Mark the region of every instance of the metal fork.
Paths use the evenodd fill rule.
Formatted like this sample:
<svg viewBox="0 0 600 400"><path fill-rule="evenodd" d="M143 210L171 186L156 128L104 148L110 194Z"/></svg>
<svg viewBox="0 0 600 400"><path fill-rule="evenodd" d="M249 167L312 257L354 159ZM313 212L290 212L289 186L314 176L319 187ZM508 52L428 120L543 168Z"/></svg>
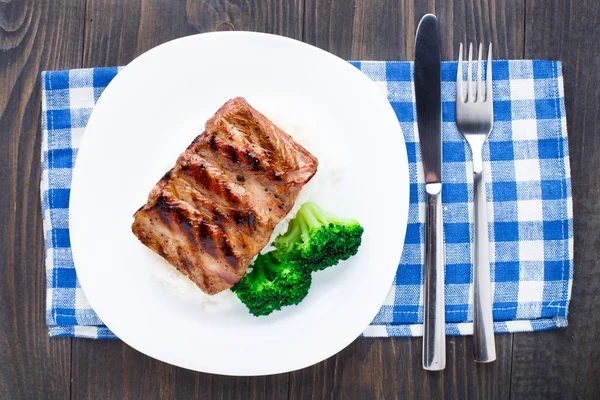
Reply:
<svg viewBox="0 0 600 400"><path fill-rule="evenodd" d="M483 173L482 150L483 145L492 128L493 122L492 63L492 44L489 45L485 88L482 79L482 46L480 42L477 66L477 82L472 81L472 59L473 45L469 44L467 93L465 98L462 69L463 58L463 47L461 42L459 53L456 87L456 126L471 147L473 161L474 183L474 304L473 322L474 356L476 362L490 362L496 359L495 341L493 327L491 283L488 244L488 227L485 185Z"/></svg>

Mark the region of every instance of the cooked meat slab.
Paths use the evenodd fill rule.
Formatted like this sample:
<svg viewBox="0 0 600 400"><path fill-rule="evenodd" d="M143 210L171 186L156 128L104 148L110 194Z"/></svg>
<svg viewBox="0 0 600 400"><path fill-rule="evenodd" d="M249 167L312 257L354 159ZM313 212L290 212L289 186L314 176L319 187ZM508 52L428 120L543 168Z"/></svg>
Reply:
<svg viewBox="0 0 600 400"><path fill-rule="evenodd" d="M178 158L174 167L164 175L151 191L147 202L135 213L132 231L142 243L160 255L208 294L215 294L233 286L243 277L250 262L268 242L275 226L292 208L300 190L317 171L318 160L239 96L227 102L207 122L204 130Z"/></svg>

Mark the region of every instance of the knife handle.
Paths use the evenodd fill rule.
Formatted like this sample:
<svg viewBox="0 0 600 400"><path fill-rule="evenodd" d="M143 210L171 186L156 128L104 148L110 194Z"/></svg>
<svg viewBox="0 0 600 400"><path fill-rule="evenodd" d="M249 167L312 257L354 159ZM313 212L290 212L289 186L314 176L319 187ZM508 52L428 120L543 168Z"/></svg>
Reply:
<svg viewBox="0 0 600 400"><path fill-rule="evenodd" d="M426 370L436 371L445 369L446 358L445 339L445 311L444 288L444 251L442 205L441 197L442 183L430 183L426 185L427 199L425 224L426 228L425 237L424 298L423 352L423 367Z"/></svg>
<svg viewBox="0 0 600 400"><path fill-rule="evenodd" d="M489 242L488 235L487 205L485 187L482 170L474 171L474 266L473 270L474 292L473 324L474 330L473 336L474 350L474 358L476 362L486 363L496 360L496 355L492 308L492 299L489 254L488 246Z"/></svg>

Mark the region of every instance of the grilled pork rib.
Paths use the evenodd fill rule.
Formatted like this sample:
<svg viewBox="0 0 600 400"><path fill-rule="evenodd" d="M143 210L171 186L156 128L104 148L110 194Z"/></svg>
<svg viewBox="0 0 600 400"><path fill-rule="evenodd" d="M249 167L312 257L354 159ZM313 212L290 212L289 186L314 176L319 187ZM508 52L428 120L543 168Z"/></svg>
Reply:
<svg viewBox="0 0 600 400"><path fill-rule="evenodd" d="M178 158L174 167L166 173L150 193L147 203L135 213L132 231L141 242L164 258L208 294L215 294L233 286L243 277L250 262L268 242L276 224L284 218L293 206L300 190L317 171L318 160L239 96L227 102L207 122L204 130Z"/></svg>

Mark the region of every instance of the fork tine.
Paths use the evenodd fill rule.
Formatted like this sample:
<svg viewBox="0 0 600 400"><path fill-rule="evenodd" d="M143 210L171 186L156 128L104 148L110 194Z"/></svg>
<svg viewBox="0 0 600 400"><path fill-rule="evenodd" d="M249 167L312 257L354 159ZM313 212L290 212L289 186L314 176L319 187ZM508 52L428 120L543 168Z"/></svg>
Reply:
<svg viewBox="0 0 600 400"><path fill-rule="evenodd" d="M490 101L491 102L493 101L492 80L492 43L489 44L488 55L487 65L486 82L486 101Z"/></svg>
<svg viewBox="0 0 600 400"><path fill-rule="evenodd" d="M467 84L467 101L470 102L474 102L475 100L475 88L472 81L472 52L473 48L472 43L469 44L468 61L468 70L467 77L468 75Z"/></svg>
<svg viewBox="0 0 600 400"><path fill-rule="evenodd" d="M484 100L484 87L482 77L482 43L480 42L478 53L477 70L477 84L476 88L477 96L476 102L480 102Z"/></svg>
<svg viewBox="0 0 600 400"><path fill-rule="evenodd" d="M463 64L463 46L460 42L459 50L458 65L457 69L456 90L456 102L465 102L463 91L462 62Z"/></svg>

